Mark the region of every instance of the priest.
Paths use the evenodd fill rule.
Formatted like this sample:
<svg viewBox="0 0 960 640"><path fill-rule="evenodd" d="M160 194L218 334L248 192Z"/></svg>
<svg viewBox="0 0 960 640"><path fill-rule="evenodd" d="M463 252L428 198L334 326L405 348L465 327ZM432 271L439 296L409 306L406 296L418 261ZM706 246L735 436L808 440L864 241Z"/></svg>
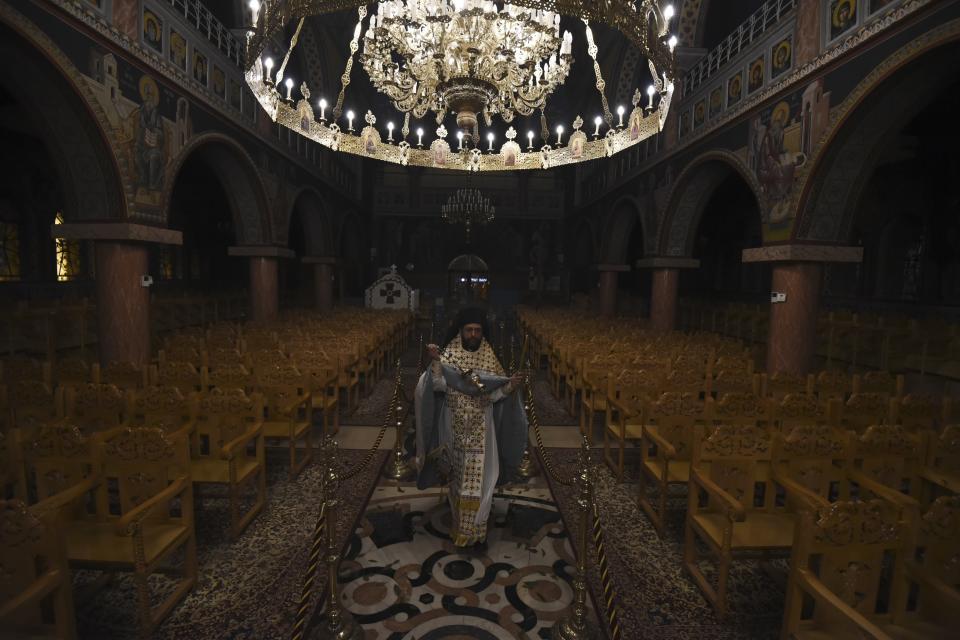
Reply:
<svg viewBox="0 0 960 640"><path fill-rule="evenodd" d="M418 487L422 489L446 482L449 487L449 500L451 508L451 538L456 546L468 546L485 542L495 487L510 480L521 461L527 438L527 420L519 390L522 379L518 373L507 377L486 337L488 333L486 317L481 308L466 308L460 311L443 349L434 344L426 345L431 363L418 382L415 398Z"/></svg>

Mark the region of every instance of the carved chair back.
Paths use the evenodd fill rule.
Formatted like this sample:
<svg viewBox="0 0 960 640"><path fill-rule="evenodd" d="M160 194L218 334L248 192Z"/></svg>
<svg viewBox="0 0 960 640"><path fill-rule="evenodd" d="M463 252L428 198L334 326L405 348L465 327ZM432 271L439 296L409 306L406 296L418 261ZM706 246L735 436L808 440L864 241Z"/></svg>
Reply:
<svg viewBox="0 0 960 640"><path fill-rule="evenodd" d="M259 394L255 393L248 396L242 388L215 388L203 394L195 394L193 399L198 405L198 418L192 444L192 454L194 458L217 457L223 445L248 432L255 424L263 419L263 397Z"/></svg>

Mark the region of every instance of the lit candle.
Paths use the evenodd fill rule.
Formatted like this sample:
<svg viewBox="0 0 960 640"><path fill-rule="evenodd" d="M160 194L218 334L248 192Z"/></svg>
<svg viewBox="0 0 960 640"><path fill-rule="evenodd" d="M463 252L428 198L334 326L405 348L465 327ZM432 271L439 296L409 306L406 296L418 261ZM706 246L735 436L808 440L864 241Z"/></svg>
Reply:
<svg viewBox="0 0 960 640"><path fill-rule="evenodd" d="M325 99L321 98L318 103L320 111L320 120L325 122L325 110L327 106L327 103Z"/></svg>
<svg viewBox="0 0 960 640"><path fill-rule="evenodd" d="M352 110L348 110L346 114L348 121L348 131L353 131L353 125L354 113Z"/></svg>
<svg viewBox="0 0 960 640"><path fill-rule="evenodd" d="M647 93L649 100L648 105L648 109L652 110L653 106L653 97L655 92L655 88L653 85L649 85L647 89Z"/></svg>
<svg viewBox="0 0 960 640"><path fill-rule="evenodd" d="M252 24L255 28L258 20L258 14L261 6L259 0L250 0L249 5L252 15Z"/></svg>
<svg viewBox="0 0 960 640"><path fill-rule="evenodd" d="M533 149L533 139L534 135L533 131L529 131L527 132L528 142L528 149L531 150Z"/></svg>
<svg viewBox="0 0 960 640"><path fill-rule="evenodd" d="M422 140L423 130L422 128L418 128L416 132L417 134L418 140L417 145L418 147L422 147Z"/></svg>
<svg viewBox="0 0 960 640"><path fill-rule="evenodd" d="M392 143L393 141L392 135L394 127L393 123L388 121L387 125L388 133L388 142Z"/></svg>
<svg viewBox="0 0 960 640"><path fill-rule="evenodd" d="M668 41L668 45L672 53L678 42L676 35L671 35L671 36Z"/></svg>
<svg viewBox="0 0 960 640"><path fill-rule="evenodd" d="M291 102L291 93L294 82L291 78L286 78L285 84L287 91L286 100Z"/></svg>
<svg viewBox="0 0 960 640"><path fill-rule="evenodd" d="M271 79L271 73L274 63L271 57L266 57L263 62L263 65L265 69L265 80L268 84Z"/></svg>
<svg viewBox="0 0 960 640"><path fill-rule="evenodd" d="M667 4L663 11L664 18L668 21L675 15L675 10L672 4Z"/></svg>
<svg viewBox="0 0 960 640"><path fill-rule="evenodd" d="M464 136L462 131L458 131L457 133L458 145L458 149L461 150L463 149L463 138Z"/></svg>
<svg viewBox="0 0 960 640"><path fill-rule="evenodd" d="M558 147L562 145L562 135L564 131L564 129L562 125L558 125L556 128L557 141L557 145Z"/></svg>
<svg viewBox="0 0 960 640"><path fill-rule="evenodd" d="M493 152L493 148L494 134L491 132L487 134L487 139L489 144L488 149L489 152Z"/></svg>
<svg viewBox="0 0 960 640"><path fill-rule="evenodd" d="M625 114L625 109L623 105L619 105L617 109L617 113L619 118L619 122L618 125L621 129L624 125L623 120L624 112Z"/></svg>
<svg viewBox="0 0 960 640"><path fill-rule="evenodd" d="M596 116L594 121L595 125L595 128L594 137L598 137L599 136L600 124L601 126L602 119L600 116Z"/></svg>

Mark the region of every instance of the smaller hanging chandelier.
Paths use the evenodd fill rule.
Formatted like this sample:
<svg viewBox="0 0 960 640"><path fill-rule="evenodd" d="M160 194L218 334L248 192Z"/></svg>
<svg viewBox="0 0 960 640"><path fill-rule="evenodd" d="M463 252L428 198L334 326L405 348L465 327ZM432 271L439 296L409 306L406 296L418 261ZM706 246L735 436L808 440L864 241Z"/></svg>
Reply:
<svg viewBox="0 0 960 640"><path fill-rule="evenodd" d="M451 224L464 224L468 242L469 242L472 225L485 225L495 218L495 207L488 197L484 196L479 189L471 187L463 187L456 190L441 207L442 218Z"/></svg>

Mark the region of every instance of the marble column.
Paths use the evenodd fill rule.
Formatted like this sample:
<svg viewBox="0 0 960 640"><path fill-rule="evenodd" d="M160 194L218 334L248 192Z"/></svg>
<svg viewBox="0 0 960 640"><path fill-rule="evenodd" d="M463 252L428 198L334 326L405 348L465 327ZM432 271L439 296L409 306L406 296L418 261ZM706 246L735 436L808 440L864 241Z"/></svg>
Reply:
<svg viewBox="0 0 960 640"><path fill-rule="evenodd" d="M652 256L637 261L636 265L637 269L650 269L652 273L652 281L650 305L650 326L656 330L669 331L676 329L678 302L678 294L680 269L699 268L699 260L685 257Z"/></svg>
<svg viewBox="0 0 960 640"><path fill-rule="evenodd" d="M670 331L675 328L679 277L679 270L674 268L661 268L653 270L650 309L651 327L657 330Z"/></svg>
<svg viewBox="0 0 960 640"><path fill-rule="evenodd" d="M801 375L809 373L813 368L816 346L816 330L819 306L819 296L822 264L815 262L775 263L772 268L772 291L787 295L784 302L771 303L766 369L767 373L783 372Z"/></svg>
<svg viewBox="0 0 960 640"><path fill-rule="evenodd" d="M771 303L768 337L766 370L768 374L780 372L802 375L812 372L815 364L816 342L816 330L819 308L820 287L823 263L834 262L862 262L862 248L830 245L775 245L743 250L743 262L773 262L771 298L775 294L784 294L785 300Z"/></svg>
<svg viewBox="0 0 960 640"><path fill-rule="evenodd" d="M315 302L316 309L323 313L328 313L333 309L334 303L333 281L334 277L334 266L336 263L336 258L331 257L307 256L301 259L306 264L312 264L314 269L314 280Z"/></svg>
<svg viewBox="0 0 960 640"><path fill-rule="evenodd" d="M617 303L618 273L631 270L629 265L615 264L599 264L595 266L599 273L600 303L601 316L608 318L616 315Z"/></svg>
<svg viewBox="0 0 960 640"><path fill-rule="evenodd" d="M250 276L250 293L251 319L255 322L269 322L277 319L279 308L279 287L277 258L265 256L253 256L249 258Z"/></svg>
<svg viewBox="0 0 960 640"><path fill-rule="evenodd" d="M100 363L105 365L111 361L129 362L140 365L148 364L151 356L150 332L150 289L142 284L142 276L149 275L149 245L182 245L182 232L164 228L126 222L102 222L92 222L55 224L50 227L50 237L76 241L93 241L96 265L97 315L98 347Z"/></svg>
<svg viewBox="0 0 960 640"><path fill-rule="evenodd" d="M270 245L248 245L228 247L228 255L249 258L251 319L255 322L270 322L278 318L279 306L279 258L295 258L294 252L286 248Z"/></svg>
<svg viewBox="0 0 960 640"><path fill-rule="evenodd" d="M143 244L108 241L97 241L95 245L98 330L99 353L101 364L105 365L111 361L128 362L138 365L148 364L150 359L150 297L149 288L142 285L141 276L148 275L148 247Z"/></svg>

